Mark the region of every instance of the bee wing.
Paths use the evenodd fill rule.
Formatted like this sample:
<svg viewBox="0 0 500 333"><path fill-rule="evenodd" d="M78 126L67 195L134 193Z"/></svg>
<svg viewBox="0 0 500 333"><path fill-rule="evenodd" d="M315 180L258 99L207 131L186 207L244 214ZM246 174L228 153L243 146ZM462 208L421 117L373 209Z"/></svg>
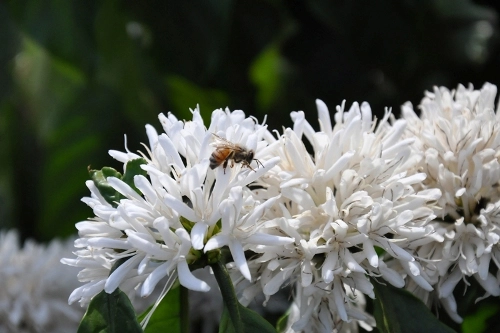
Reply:
<svg viewBox="0 0 500 333"><path fill-rule="evenodd" d="M232 143L226 139L221 137L218 135L214 133L211 134L215 137L215 141L219 143L217 144L222 144L233 145L233 143Z"/></svg>
<svg viewBox="0 0 500 333"><path fill-rule="evenodd" d="M221 137L214 133L212 133L216 138L216 142L215 142L212 144L218 148L223 148L235 150L240 152L245 151L245 149L239 145L231 142L226 139Z"/></svg>

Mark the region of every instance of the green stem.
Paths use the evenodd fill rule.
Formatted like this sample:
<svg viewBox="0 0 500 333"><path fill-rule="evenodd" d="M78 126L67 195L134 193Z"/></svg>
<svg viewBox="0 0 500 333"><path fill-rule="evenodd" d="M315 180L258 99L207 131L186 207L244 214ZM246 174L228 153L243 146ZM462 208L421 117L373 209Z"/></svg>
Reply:
<svg viewBox="0 0 500 333"><path fill-rule="evenodd" d="M190 329L189 328L190 321L189 323L189 308L188 289L184 287L181 284L180 289L180 329L181 333L189 333Z"/></svg>
<svg viewBox="0 0 500 333"><path fill-rule="evenodd" d="M220 260L215 264L211 264L212 269L215 277L218 283L223 298L224 304L228 311L234 328L236 332L244 332L244 328L239 309L239 303L237 299L234 287L227 270L224 264Z"/></svg>

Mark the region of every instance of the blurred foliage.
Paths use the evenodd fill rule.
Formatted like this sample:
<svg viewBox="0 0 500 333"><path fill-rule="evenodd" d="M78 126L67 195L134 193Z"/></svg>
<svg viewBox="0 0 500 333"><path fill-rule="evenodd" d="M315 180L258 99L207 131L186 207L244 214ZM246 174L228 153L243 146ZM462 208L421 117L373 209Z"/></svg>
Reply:
<svg viewBox="0 0 500 333"><path fill-rule="evenodd" d="M500 306L497 301L497 304L483 304L479 306L475 312L465 318L462 327L462 331L465 333L473 333L488 332L492 332L498 329L498 322L495 321L493 326L490 319L495 319L498 321L498 315Z"/></svg>
<svg viewBox="0 0 500 333"><path fill-rule="evenodd" d="M269 127L277 130L290 125L289 111L304 110L313 124L316 116L315 99L322 98L332 111L346 98L348 105L354 101L368 101L376 114L382 114L386 105L398 113L399 105L408 100L417 105L424 92L436 85L454 87L459 83L481 86L485 81L500 84L500 57L498 15L500 3L494 1L438 0L329 1L325 0L147 0L143 1L9 0L0 3L0 228L17 227L23 236L43 240L75 233L74 223L93 215L91 210L78 200L89 193L83 184L88 178L87 168L117 167L107 153L108 149L124 150L124 133L131 151L141 149L140 142L147 142L144 126L147 122L158 128L157 113L171 111L179 118L190 118L190 109L199 104L207 123L211 111L216 108L242 109L260 120L267 114Z"/></svg>

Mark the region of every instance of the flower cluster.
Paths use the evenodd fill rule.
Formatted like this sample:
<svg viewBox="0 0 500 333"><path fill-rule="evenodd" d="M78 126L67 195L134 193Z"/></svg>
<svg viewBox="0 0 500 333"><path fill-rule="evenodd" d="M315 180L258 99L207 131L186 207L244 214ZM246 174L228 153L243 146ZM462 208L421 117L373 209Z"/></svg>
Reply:
<svg viewBox="0 0 500 333"><path fill-rule="evenodd" d="M270 297L286 283L293 282L296 289L297 320L290 328L296 331L331 331L354 318L366 327L374 324L373 318L364 313L359 305L364 299L358 293L374 298L373 285L368 276L381 277L396 287L404 287L406 276L427 290L433 289L422 277L420 264L414 258L414 249L435 240L435 236L428 224L435 216L430 206L440 197L440 191L436 189L415 191L413 186L426 178L425 174L407 174L405 167L409 160L413 139L402 139L406 123L402 120L392 125L388 123L389 113L376 125L369 105L354 103L348 111L344 105L337 108L334 127L331 123L328 109L323 102L317 101L321 132L316 132L305 119L303 112L292 113L294 129L286 129L284 134L278 141L277 153L281 162L266 174L267 179L256 181L271 194L278 191L281 197L268 215L273 214L267 223L294 240L293 244L248 246L250 250L260 255L249 261L250 266L258 273L250 286L246 286L242 296L249 302L259 291ZM307 151L303 138L313 147L311 154ZM377 255L377 248L384 250L385 256Z"/></svg>
<svg viewBox="0 0 500 333"><path fill-rule="evenodd" d="M500 296L499 278L489 272L490 260L499 266L498 227L500 204L497 184L500 178L499 121L493 109L496 87L486 84L480 92L460 86L456 92L441 88L427 94L421 103L422 114L417 116L409 103L403 106L402 118L397 120L387 111L382 119L375 121L368 103L337 106L333 123L328 108L321 100L317 101L319 131L306 120L304 112L292 112L293 127L276 134L241 111L215 110L207 127L198 109L192 110L192 121L181 121L171 114L158 116L165 132L160 134L150 125L145 126L149 142L145 153L110 151L110 155L123 164L124 177L119 173L86 182L92 196L83 199L94 210L95 218L76 224L80 237L75 243L77 259L64 259L67 264L83 268L77 276L85 284L71 293L70 302L78 301L85 306L101 289L109 293L119 287L132 297L138 289L142 298L150 295L161 279L167 279L163 294L178 280L185 288L197 291L209 291L209 285L190 271L219 259L221 251L227 249L233 260L227 264L242 304L247 305L258 296L264 295L266 302L281 289L291 285L294 296L287 327L287 332L357 331L358 324L368 330L376 324L373 317L365 312L366 297L374 298L373 283L385 281L398 288L407 288L427 302L437 298L456 321L460 321L452 292L459 280L473 275L490 295ZM122 265L112 271L115 263L127 259ZM106 193L110 190L116 194L110 198Z"/></svg>
<svg viewBox="0 0 500 333"><path fill-rule="evenodd" d="M481 90L474 90L471 85L468 89L461 85L454 92L442 87L426 94L420 105L421 115L417 116L409 102L402 106L402 118L408 122L406 137L416 138L412 150L417 159L413 165L413 170L426 173L427 177L417 188L422 189L440 189L442 192L435 209L437 217L431 224L435 234L443 238L441 242L434 242L420 248L416 252L422 263L425 263L426 280L435 288L434 294L416 292L428 303L437 298L455 321L460 322L461 318L456 312L457 305L452 292L459 281L472 276L483 287L488 295L500 296L500 275L494 276L491 272L490 262L495 264L497 272L500 267L500 193L498 188L500 179L500 114L495 112L496 86L486 83Z"/></svg>
<svg viewBox="0 0 500 333"><path fill-rule="evenodd" d="M193 110L193 121L181 122L172 115L159 115L165 133L159 135L152 126L146 126L150 145L147 156L126 152L110 151L111 156L124 163L125 172L129 162L144 158L146 162L140 166L147 175L136 175L133 180L134 188L117 177L108 177L106 182L124 197L117 203L109 202L101 193L93 181L86 182L93 196L83 199L94 211L96 218L76 224L81 237L74 244L79 249L77 259L65 259L65 263L84 268L78 275L80 280L87 283L74 291L70 298L70 303L78 300L84 305L101 290L112 293L118 286L132 298L139 284L141 297L148 296L162 278L168 276L171 285L178 276L180 284L194 291L208 291L210 287L191 273L188 265L197 262L204 253L227 246L230 250L235 263L243 276L250 280L251 276L244 254L244 248L251 244L271 243L276 244L290 244L293 239L262 232L258 226L264 213L280 196L259 200L248 187L278 163L279 157L269 157L268 143L264 138L268 133L265 126L257 124L253 118L248 118L240 111L216 110L212 115L211 125L206 128L198 110ZM218 137L258 152L254 157L262 161L260 168L233 163L225 167L210 168L210 158L213 151L213 140ZM129 259L110 274L111 269L116 262L124 258Z"/></svg>
<svg viewBox="0 0 500 333"><path fill-rule="evenodd" d="M62 242L55 240L46 246L27 240L22 248L19 244L19 238L16 231L12 230L0 233L0 294L0 332L72 332L76 330L83 314L82 309L68 306L67 299L72 290L78 285L74 277L78 271L74 268L63 265L59 262L63 256L70 256L74 241Z"/></svg>

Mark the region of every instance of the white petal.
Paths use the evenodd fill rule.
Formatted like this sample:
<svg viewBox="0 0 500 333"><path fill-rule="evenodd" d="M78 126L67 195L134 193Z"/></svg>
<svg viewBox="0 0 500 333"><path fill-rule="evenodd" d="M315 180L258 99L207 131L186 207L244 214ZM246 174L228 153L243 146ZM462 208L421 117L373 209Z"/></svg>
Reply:
<svg viewBox="0 0 500 333"><path fill-rule="evenodd" d="M143 201L142 197L134 190L127 184L121 180L115 177L108 177L107 180L110 186L111 186L117 191L123 195L128 198L134 199L139 201Z"/></svg>
<svg viewBox="0 0 500 333"><path fill-rule="evenodd" d="M245 243L252 244L268 245L271 246L285 245L289 244L294 243L295 240L293 238L280 236L271 235L266 233L254 233L245 239Z"/></svg>
<svg viewBox="0 0 500 333"><path fill-rule="evenodd" d="M147 135L149 140L149 145L152 151L155 147L158 142L158 134L155 128L152 126L148 124L145 125Z"/></svg>
<svg viewBox="0 0 500 333"><path fill-rule="evenodd" d="M339 174L340 174L343 169L349 162L354 155L356 151L349 151L345 153L325 172L324 178L327 181L331 179L335 176Z"/></svg>
<svg viewBox="0 0 500 333"><path fill-rule="evenodd" d="M208 229L208 225L204 222L203 221L195 224L191 231L191 241L194 249L199 250L203 249L204 245L204 240L206 233Z"/></svg>
<svg viewBox="0 0 500 333"><path fill-rule="evenodd" d="M270 209L279 198L279 196L277 196L272 198L268 199L263 203L259 205L253 209L250 215L247 219L245 223L245 225L250 224L248 225L252 225L256 224L259 219L264 215L266 211Z"/></svg>
<svg viewBox="0 0 500 333"><path fill-rule="evenodd" d="M112 227L108 223L104 222L88 221L82 221L84 222L79 222L74 225L78 229L80 236L86 236L90 237L91 236L95 237L102 236L113 236L120 237L122 234L122 232Z"/></svg>
<svg viewBox="0 0 500 333"><path fill-rule="evenodd" d="M249 269L248 264L246 260L243 248L239 242L233 240L229 244L229 248L233 257L233 259L236 265L242 274L247 280L251 281L251 275Z"/></svg>
<svg viewBox="0 0 500 333"><path fill-rule="evenodd" d="M169 162L173 163L177 168L182 169L184 168L184 165L179 155L179 153L175 146L171 140L166 134L163 134L159 136L158 141L163 149L166 155L169 159Z"/></svg>
<svg viewBox="0 0 500 333"><path fill-rule="evenodd" d="M482 280L486 280L488 276L488 271L491 257L491 253L483 253L479 258L479 265L478 270L479 276Z"/></svg>
<svg viewBox="0 0 500 333"><path fill-rule="evenodd" d="M322 269L322 276L323 280L327 283L329 283L333 281L333 270L336 268L339 256L338 252L329 252L323 264Z"/></svg>
<svg viewBox="0 0 500 333"><path fill-rule="evenodd" d="M325 132L330 138L332 134L332 125L328 108L325 103L321 100L320 99L316 99L316 104L320 126L321 131Z"/></svg>
<svg viewBox="0 0 500 333"><path fill-rule="evenodd" d="M206 252L210 251L214 249L220 248L229 244L230 240L228 236L226 235L219 234L215 236L214 236L208 240L204 247L204 252Z"/></svg>
<svg viewBox="0 0 500 333"><path fill-rule="evenodd" d="M125 163L129 161L129 160L141 158L139 155L129 152L126 153L115 150L108 150L108 154L115 159L120 162Z"/></svg>
<svg viewBox="0 0 500 333"><path fill-rule="evenodd" d="M186 230L182 228L180 228L175 230L175 233L179 238L181 242L181 246L178 250L178 256L181 255L186 256L189 252L191 249L192 245L190 236Z"/></svg>
<svg viewBox="0 0 500 333"><path fill-rule="evenodd" d="M131 248L130 244L127 243L126 239L112 239L104 237L93 237L95 238L90 238L85 240L87 245L90 246L97 248L103 248L120 249L124 249L126 250ZM77 244L80 240L76 240L78 241L75 241L75 246L78 247Z"/></svg>
<svg viewBox="0 0 500 333"><path fill-rule="evenodd" d="M344 262L350 270L356 272L365 273L366 275L366 272L353 257L349 250L345 249L344 251L340 251L340 255Z"/></svg>
<svg viewBox="0 0 500 333"><path fill-rule="evenodd" d="M493 296L500 296L500 287L497 280L492 274L488 274L487 278L483 280L483 279L480 278L478 274L474 274L474 276L479 283L487 292Z"/></svg>
<svg viewBox="0 0 500 333"><path fill-rule="evenodd" d="M163 199L165 204L172 209L176 211L183 217L192 222L197 222L199 221L199 217L194 213L193 209L192 209L184 203L173 196L167 193L165 193Z"/></svg>
<svg viewBox="0 0 500 333"><path fill-rule="evenodd" d="M379 260L378 261L378 256L374 248L372 241L368 239L363 242L363 251L371 266L377 268Z"/></svg>
<svg viewBox="0 0 500 333"><path fill-rule="evenodd" d="M210 290L210 286L205 282L195 277L191 272L185 260L179 260L177 267L178 275L180 284L189 289L196 291L206 292Z"/></svg>
<svg viewBox="0 0 500 333"><path fill-rule="evenodd" d="M169 263L165 262L153 270L148 276L144 282L141 289L141 297L146 297L150 295L153 291L159 281L168 274L168 269Z"/></svg>
<svg viewBox="0 0 500 333"><path fill-rule="evenodd" d="M391 255L396 258L401 260L410 262L415 260L410 253L409 253L397 245L388 241L388 240L382 237L378 236L373 236L373 240L377 243L386 251Z"/></svg>
<svg viewBox="0 0 500 333"><path fill-rule="evenodd" d="M153 204L158 200L158 196L157 196L156 192L147 178L141 175L137 175L135 176L134 177L134 184L149 201Z"/></svg>
<svg viewBox="0 0 500 333"><path fill-rule="evenodd" d="M444 282L441 283L439 287L438 294L439 292L439 298L446 298L453 294L452 293L455 287L461 279L462 278L462 274L459 268L457 266L452 272L445 277Z"/></svg>
<svg viewBox="0 0 500 333"><path fill-rule="evenodd" d="M108 278L105 283L104 290L109 294L113 292L123 281L126 277L129 272L138 265L140 261L144 258L144 255L136 255L129 259L124 263L117 268Z"/></svg>
<svg viewBox="0 0 500 333"><path fill-rule="evenodd" d="M440 301L442 305L451 319L452 319L457 323L461 323L463 322L463 318L458 315L457 310L457 304L453 295L452 293L451 295L445 298L440 298Z"/></svg>
<svg viewBox="0 0 500 333"><path fill-rule="evenodd" d="M309 261L305 261L301 268L301 283L302 287L306 287L308 286L312 283L313 277L313 273L311 268L311 264Z"/></svg>
<svg viewBox="0 0 500 333"><path fill-rule="evenodd" d="M334 301L337 308L338 314L340 318L344 321L348 321L347 311L346 313L344 298L342 290L343 290L343 288L342 283L341 283L339 278L338 278L334 280L334 287L332 292L334 297Z"/></svg>
<svg viewBox="0 0 500 333"><path fill-rule="evenodd" d="M148 235L135 232L131 230L126 230L126 234L128 235L128 242L134 247L140 250L145 252L149 255L153 256L156 259L162 260L166 260L171 259L170 253L166 251L161 248L161 244L158 243Z"/></svg>
<svg viewBox="0 0 500 333"><path fill-rule="evenodd" d="M457 197L461 197L466 191L466 188L462 188L458 189L455 193L456 198Z"/></svg>
<svg viewBox="0 0 500 333"><path fill-rule="evenodd" d="M386 266L385 263L381 262L379 269L381 273L383 278L395 287L400 288L404 287L405 283L405 281L403 277L399 273L392 269Z"/></svg>

